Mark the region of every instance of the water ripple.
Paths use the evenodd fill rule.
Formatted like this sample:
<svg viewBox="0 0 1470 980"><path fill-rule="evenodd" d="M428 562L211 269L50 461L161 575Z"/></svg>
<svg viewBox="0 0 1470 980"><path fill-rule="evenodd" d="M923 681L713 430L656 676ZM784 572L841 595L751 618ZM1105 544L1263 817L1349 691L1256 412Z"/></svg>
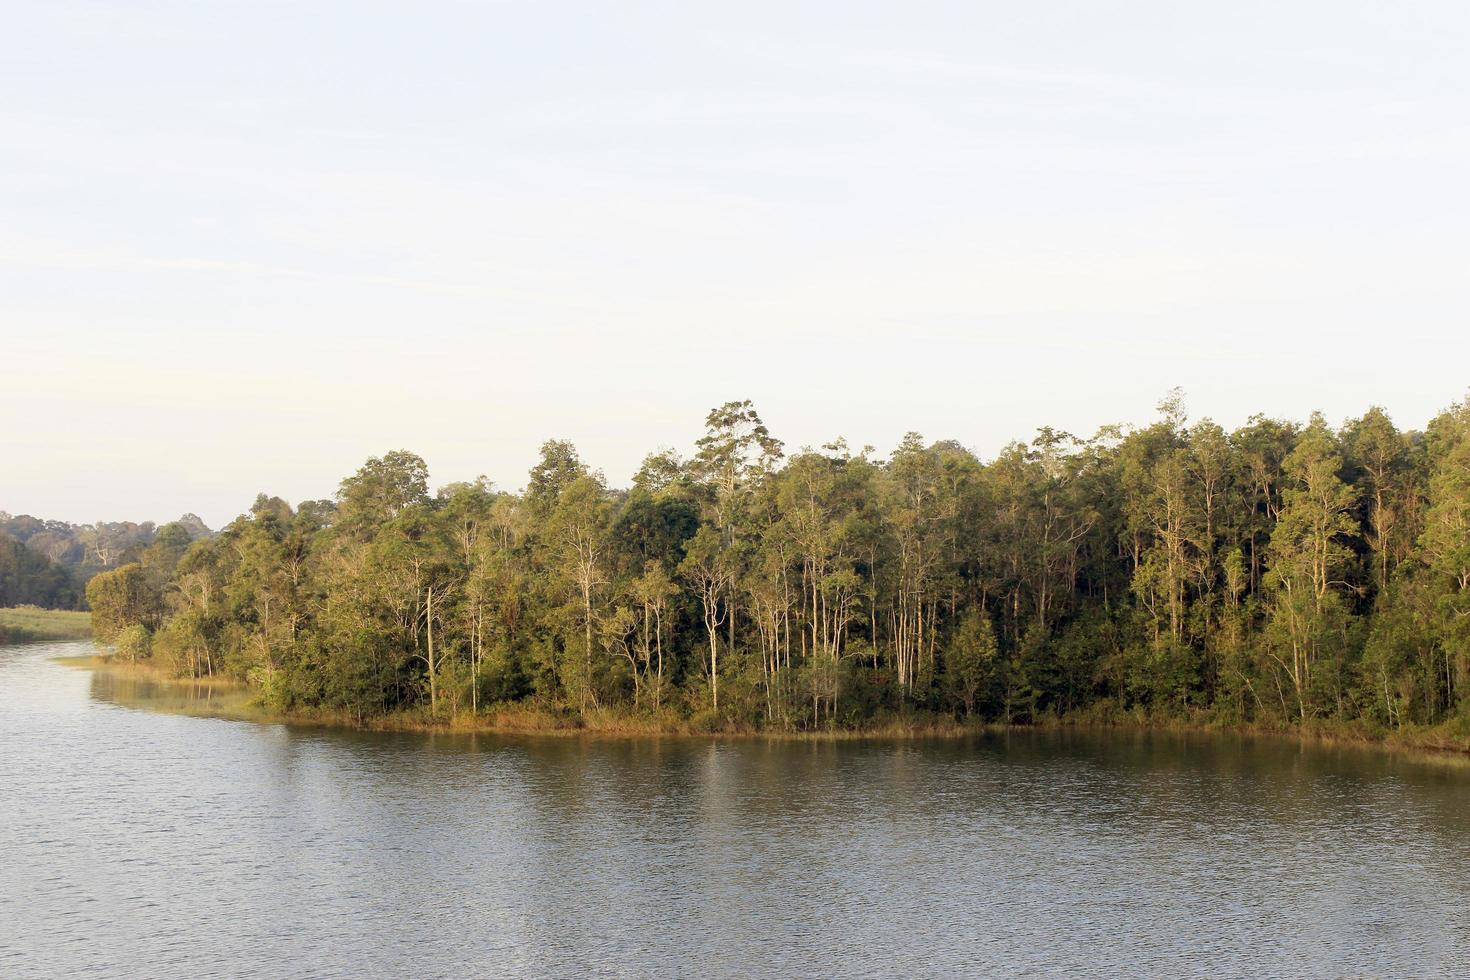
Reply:
<svg viewBox="0 0 1470 980"><path fill-rule="evenodd" d="M955 743L796 743L433 737L304 730L118 709L107 681L48 661L76 644L0 648L0 976L456 976L1459 975L1470 969L1470 783L1462 772L1372 753L1223 737L1021 734Z"/></svg>

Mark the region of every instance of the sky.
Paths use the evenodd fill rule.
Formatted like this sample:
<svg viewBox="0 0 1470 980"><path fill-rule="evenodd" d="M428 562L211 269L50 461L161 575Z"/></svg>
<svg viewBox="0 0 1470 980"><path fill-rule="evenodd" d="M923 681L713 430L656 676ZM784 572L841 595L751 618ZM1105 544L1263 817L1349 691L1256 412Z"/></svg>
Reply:
<svg viewBox="0 0 1470 980"><path fill-rule="evenodd" d="M1419 428L1470 388L1470 6L1462 3L892 2L591 3L525 2L6 2L0 5L0 510L72 521L170 519L189 510L220 527L264 491L293 500L326 497L369 456L404 447L425 457L436 485L484 474L500 488L519 489L545 438L568 438L615 485L626 485L645 453L664 446L688 452L712 406L748 397L788 448L845 438L888 452L908 430L964 443L985 458L1044 424L1086 436L1108 422L1148 423L1168 389L1184 387L1191 416L1238 426L1254 413L1300 419L1319 409L1336 424L1379 403L1405 428Z"/></svg>

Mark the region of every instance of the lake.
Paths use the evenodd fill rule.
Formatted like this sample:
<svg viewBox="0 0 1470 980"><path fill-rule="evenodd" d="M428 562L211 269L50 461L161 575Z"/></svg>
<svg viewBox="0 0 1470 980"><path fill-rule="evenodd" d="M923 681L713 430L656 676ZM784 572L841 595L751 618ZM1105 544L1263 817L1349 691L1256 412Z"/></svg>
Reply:
<svg viewBox="0 0 1470 980"><path fill-rule="evenodd" d="M90 654L90 643L51 643L0 648L0 976L787 976L1464 974L1470 971L1470 769L1456 761L1230 736L1025 732L955 741L784 741L376 734L204 718L147 710L149 685L52 663L51 657Z"/></svg>

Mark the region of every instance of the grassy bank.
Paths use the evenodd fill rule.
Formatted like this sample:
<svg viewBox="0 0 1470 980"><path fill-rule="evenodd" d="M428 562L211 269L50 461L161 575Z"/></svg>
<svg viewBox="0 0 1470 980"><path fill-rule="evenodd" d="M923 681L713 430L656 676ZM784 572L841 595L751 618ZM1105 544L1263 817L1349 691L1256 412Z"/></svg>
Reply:
<svg viewBox="0 0 1470 980"><path fill-rule="evenodd" d="M1026 727L1050 729L1107 730L1230 734L1277 737L1322 744L1377 746L1410 751L1470 755L1470 719L1454 718L1434 726L1408 725L1391 729L1360 720L1310 718L1292 723L1249 721L1220 717L1207 711L1183 714L1155 713L1139 710L1112 713L1092 710L1055 718L1047 718Z"/></svg>
<svg viewBox="0 0 1470 980"><path fill-rule="evenodd" d="M80 611L44 609L34 606L0 608L0 643L15 643L46 640L83 640L91 638L91 613Z"/></svg>

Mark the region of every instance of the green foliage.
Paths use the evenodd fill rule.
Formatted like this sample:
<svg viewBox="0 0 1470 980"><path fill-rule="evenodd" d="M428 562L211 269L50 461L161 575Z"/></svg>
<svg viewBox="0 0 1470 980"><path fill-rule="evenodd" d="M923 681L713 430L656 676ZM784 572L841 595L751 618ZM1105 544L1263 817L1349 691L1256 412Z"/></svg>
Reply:
<svg viewBox="0 0 1470 980"><path fill-rule="evenodd" d="M51 608L74 608L80 597L76 582L64 567L3 531L0 531L0 608L23 605Z"/></svg>
<svg viewBox="0 0 1470 980"><path fill-rule="evenodd" d="M1000 679L999 666L999 649L989 615L981 606L966 612L951 635L946 652L946 680L951 696L964 706L966 716L973 715L977 703L983 695L997 687Z"/></svg>
<svg viewBox="0 0 1470 980"><path fill-rule="evenodd" d="M0 510L0 605L33 605L50 609L79 609L83 607L85 586L93 575L138 560L153 546L181 551L192 541L208 537L211 532L195 515L187 514L178 521L157 528L150 522L139 524L124 522L77 525L25 515L13 516Z"/></svg>
<svg viewBox="0 0 1470 980"><path fill-rule="evenodd" d="M131 662L148 659L152 652L152 635L146 626L136 623L120 629L115 638L115 656Z"/></svg>
<svg viewBox="0 0 1470 980"><path fill-rule="evenodd" d="M263 494L243 516L212 538L164 527L88 586L96 633L183 675L229 674L249 680L275 708L368 719L396 712L445 721L514 709L545 718L640 716L639 724L718 730L856 728L880 719L967 717L1022 722L1065 716L1200 716L1281 724L1437 725L1470 710L1470 409L1456 405L1421 434L1401 432L1376 408L1337 432L1315 415L1305 427L1257 417L1235 432L1188 418L1182 396L1171 392L1152 426L1106 428L1087 441L1049 428L986 464L958 445L909 434L886 461L839 441L787 456L748 401L714 409L689 462L666 450L648 457L628 492L610 489L566 441L547 441L521 495L496 491L483 479L430 492L423 459L402 451L371 459L328 500L290 504Z"/></svg>
<svg viewBox="0 0 1470 980"><path fill-rule="evenodd" d="M87 585L87 601L92 610L92 621L95 638L102 643L112 643L128 625L141 625L156 618L154 596L148 593L141 566L135 562L116 570L96 575Z"/></svg>

